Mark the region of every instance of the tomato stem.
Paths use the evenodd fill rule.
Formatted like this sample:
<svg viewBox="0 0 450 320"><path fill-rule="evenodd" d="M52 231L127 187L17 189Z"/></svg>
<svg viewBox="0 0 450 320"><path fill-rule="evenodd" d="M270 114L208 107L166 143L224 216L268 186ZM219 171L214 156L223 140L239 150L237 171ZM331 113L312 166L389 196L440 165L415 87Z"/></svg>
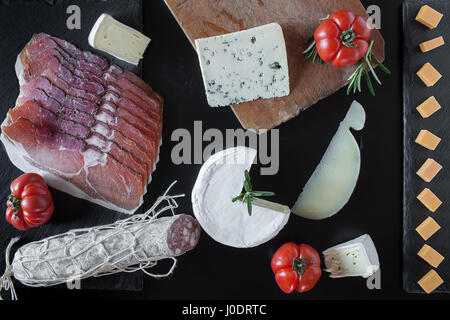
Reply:
<svg viewBox="0 0 450 320"><path fill-rule="evenodd" d="M316 263L306 258L299 258L301 259L294 258L293 261L292 269L296 271L301 275L303 275L304 271L306 270L308 266L305 262L312 264Z"/></svg>
<svg viewBox="0 0 450 320"><path fill-rule="evenodd" d="M357 48L357 46L353 41L355 40L356 36L353 30L349 29L344 31L343 31L340 36L343 46L344 45L351 48Z"/></svg>
<svg viewBox="0 0 450 320"><path fill-rule="evenodd" d="M10 206L13 210L13 214L15 215L22 210L21 206L20 206L22 198L12 195L10 195L9 194L8 199L11 203Z"/></svg>

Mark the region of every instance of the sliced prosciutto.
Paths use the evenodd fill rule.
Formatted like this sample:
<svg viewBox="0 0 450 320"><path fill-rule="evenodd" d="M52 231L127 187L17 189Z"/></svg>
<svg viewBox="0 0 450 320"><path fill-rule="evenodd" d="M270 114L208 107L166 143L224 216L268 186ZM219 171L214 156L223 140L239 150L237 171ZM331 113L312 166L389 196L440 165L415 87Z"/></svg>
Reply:
<svg viewBox="0 0 450 320"><path fill-rule="evenodd" d="M147 84L134 74L115 65L110 65L106 59L89 52L82 51L66 41L42 33L35 34L19 55L16 64L16 71L20 85L20 93L14 108L10 109L2 125L1 139L12 162L22 171L40 173L52 187L120 212L133 213L141 204L158 157L162 128L162 109L163 99Z"/></svg>

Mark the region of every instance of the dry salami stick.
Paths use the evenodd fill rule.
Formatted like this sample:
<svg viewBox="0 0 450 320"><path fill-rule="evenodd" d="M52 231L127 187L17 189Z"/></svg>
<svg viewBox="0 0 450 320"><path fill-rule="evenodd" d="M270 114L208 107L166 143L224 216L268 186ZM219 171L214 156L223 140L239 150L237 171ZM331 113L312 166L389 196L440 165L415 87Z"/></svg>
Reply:
<svg viewBox="0 0 450 320"><path fill-rule="evenodd" d="M201 229L196 219L191 216L184 214L158 217L163 213L177 207L175 200L176 196L168 196L166 191L146 214L136 215L109 225L83 229L75 230L24 245L18 249L11 264L7 264L7 269L4 276L0 280L0 288L10 289L15 297L11 276L27 286L50 286L83 279L94 276L101 276L124 271L129 272L142 270L149 275L156 277L165 277L172 273L176 264L176 257L194 248L198 243ZM157 261L171 258L174 262L171 268L166 274L158 275L150 273L146 270L156 265ZM156 209L165 199L169 204L158 210ZM10 245L6 252L9 256Z"/></svg>

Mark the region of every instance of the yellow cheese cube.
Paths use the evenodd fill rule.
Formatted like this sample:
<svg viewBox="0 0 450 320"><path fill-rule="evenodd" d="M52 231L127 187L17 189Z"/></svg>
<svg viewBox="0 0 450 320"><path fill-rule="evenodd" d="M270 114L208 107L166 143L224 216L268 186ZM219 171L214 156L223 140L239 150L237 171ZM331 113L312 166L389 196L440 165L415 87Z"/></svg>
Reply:
<svg viewBox="0 0 450 320"><path fill-rule="evenodd" d="M420 9L415 19L416 20L431 29L432 29L436 28L443 16L444 15L429 6L425 5L420 8Z"/></svg>
<svg viewBox="0 0 450 320"><path fill-rule="evenodd" d="M422 178L425 182L430 182L437 174L442 168L442 167L439 163L434 160L430 158L428 158L425 162L420 168L417 172L417 175Z"/></svg>
<svg viewBox="0 0 450 320"><path fill-rule="evenodd" d="M424 240L427 240L433 235L441 228L439 224L432 218L428 217L415 229Z"/></svg>
<svg viewBox="0 0 450 320"><path fill-rule="evenodd" d="M439 207L442 203L442 202L432 191L427 188L425 188L417 197L422 203L426 208L432 212L435 212Z"/></svg>
<svg viewBox="0 0 450 320"><path fill-rule="evenodd" d="M439 143L440 143L441 139L427 130L421 130L418 135L415 141L415 142L424 147L430 150L435 150Z"/></svg>
<svg viewBox="0 0 450 320"><path fill-rule="evenodd" d="M419 46L421 51L424 53L432 50L445 44L444 40L442 36L435 38L421 43Z"/></svg>
<svg viewBox="0 0 450 320"><path fill-rule="evenodd" d="M417 73L417 75L425 84L428 87L434 86L437 82L442 76L431 64L427 62L421 67Z"/></svg>
<svg viewBox="0 0 450 320"><path fill-rule="evenodd" d="M431 293L433 291L437 288L444 282L437 272L433 270L430 270L427 274L418 281L418 283L427 294Z"/></svg>
<svg viewBox="0 0 450 320"><path fill-rule="evenodd" d="M438 102L434 96L432 96L426 100L416 108L417 110L423 118L427 118L433 114L441 108L440 104Z"/></svg>
<svg viewBox="0 0 450 320"><path fill-rule="evenodd" d="M438 252L430 246L426 244L425 243L418 253L419 256L432 266L432 267L437 268L439 265L444 259L444 257Z"/></svg>

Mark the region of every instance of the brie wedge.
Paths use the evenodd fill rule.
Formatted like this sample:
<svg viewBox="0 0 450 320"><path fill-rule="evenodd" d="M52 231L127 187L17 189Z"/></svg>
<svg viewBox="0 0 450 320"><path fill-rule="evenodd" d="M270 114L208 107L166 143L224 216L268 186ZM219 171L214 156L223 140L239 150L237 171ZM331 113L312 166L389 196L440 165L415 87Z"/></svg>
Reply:
<svg viewBox="0 0 450 320"><path fill-rule="evenodd" d="M378 256L375 246L371 238L367 233L355 239L332 247L324 251L323 252L326 267L326 271L331 273L329 277L333 278L352 277L359 276L367 278L377 272L380 267Z"/></svg>
<svg viewBox="0 0 450 320"><path fill-rule="evenodd" d="M117 58L132 64L137 65L142 57L151 39L144 35L140 32L118 21L108 14L102 14L95 23L90 33L88 40L91 46L112 55Z"/></svg>
<svg viewBox="0 0 450 320"><path fill-rule="evenodd" d="M246 147L237 147L224 150L213 155L205 162L200 171L192 191L192 203L195 216L207 234L220 243L237 248L245 248L257 246L275 237L288 221L290 215L285 213L254 205L250 217L246 204L240 201L232 202L232 199L242 191L244 179L244 170L249 170L256 157L257 151Z"/></svg>

